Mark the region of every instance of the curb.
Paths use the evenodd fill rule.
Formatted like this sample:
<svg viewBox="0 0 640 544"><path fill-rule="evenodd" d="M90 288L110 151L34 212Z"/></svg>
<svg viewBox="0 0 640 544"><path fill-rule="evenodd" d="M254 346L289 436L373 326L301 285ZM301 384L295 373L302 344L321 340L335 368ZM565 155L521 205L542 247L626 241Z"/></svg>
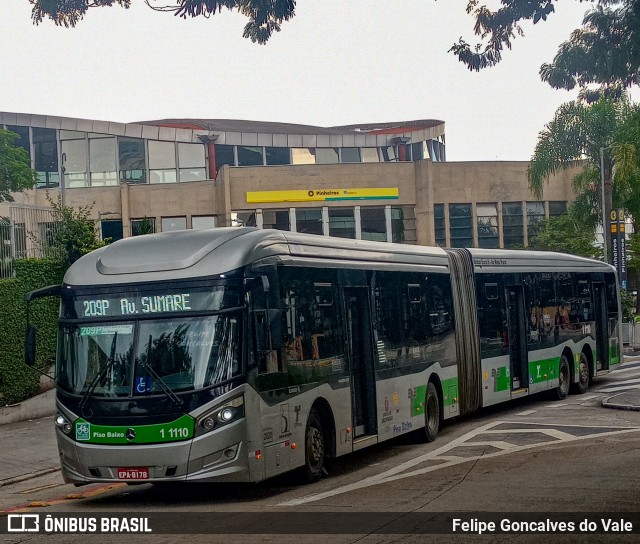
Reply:
<svg viewBox="0 0 640 544"><path fill-rule="evenodd" d="M52 473L60 471L60 467L52 467L45 469L35 471L31 473L10 478L0 481L0 488L9 485L22 482L31 479L35 478Z"/></svg>
<svg viewBox="0 0 640 544"><path fill-rule="evenodd" d="M606 408L622 410L633 411L640 411L640 406L628 404L622 404L611 401L624 393L619 393L607 398L602 401L602 406Z"/></svg>

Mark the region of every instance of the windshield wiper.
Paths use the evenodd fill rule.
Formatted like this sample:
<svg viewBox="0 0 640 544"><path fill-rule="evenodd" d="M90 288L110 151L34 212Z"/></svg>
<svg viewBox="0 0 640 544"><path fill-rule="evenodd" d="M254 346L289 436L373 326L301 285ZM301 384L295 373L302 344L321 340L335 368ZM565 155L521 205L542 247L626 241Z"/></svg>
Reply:
<svg viewBox="0 0 640 544"><path fill-rule="evenodd" d="M141 357L141 365L152 377L159 385L161 389L165 394L178 408L182 408L183 402L167 385L164 381L151 366L150 362L152 346L152 335L150 335L148 344L146 360L143 362Z"/></svg>
<svg viewBox="0 0 640 544"><path fill-rule="evenodd" d="M112 342L109 356L103 364L98 372L91 381L79 404L79 410L81 414L84 407L93 394L97 386L106 376L108 372L113 366L115 362L115 353L118 333L115 331Z"/></svg>

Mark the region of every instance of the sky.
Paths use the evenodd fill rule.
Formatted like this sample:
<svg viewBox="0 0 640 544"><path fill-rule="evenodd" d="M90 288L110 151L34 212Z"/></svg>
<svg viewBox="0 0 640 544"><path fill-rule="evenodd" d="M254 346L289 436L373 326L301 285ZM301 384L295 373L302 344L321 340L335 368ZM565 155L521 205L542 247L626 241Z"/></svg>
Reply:
<svg viewBox="0 0 640 544"><path fill-rule="evenodd" d="M142 0L133 0L129 11L118 7L92 9L75 28L57 27L48 20L35 27L31 21L31 6L28 0L1 0L0 69L0 111L29 113L125 122L170 118L242 119L328 126L438 118L446 123L447 161L530 160L538 135L560 104L575 99L577 92L554 90L539 79L540 64L552 61L558 47L578 27L589 4L566 0L554 4L557 10L545 23L523 25L525 37L517 37L497 67L471 73L448 49L461 37L474 44L473 18L465 13L466 0L298 0L295 16L263 46L241 37L246 18L236 12L224 12L211 17L185 20L149 9Z"/></svg>

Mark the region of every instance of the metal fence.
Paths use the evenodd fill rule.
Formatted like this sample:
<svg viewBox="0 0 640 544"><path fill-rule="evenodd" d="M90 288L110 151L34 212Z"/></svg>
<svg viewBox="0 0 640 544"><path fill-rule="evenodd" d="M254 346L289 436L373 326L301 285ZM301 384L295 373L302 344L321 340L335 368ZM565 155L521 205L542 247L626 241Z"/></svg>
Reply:
<svg viewBox="0 0 640 544"><path fill-rule="evenodd" d="M14 277L14 260L24 258L39 258L46 257L58 225L55 221L52 209L48 207L27 205L9 205L9 217L0 217L0 278Z"/></svg>

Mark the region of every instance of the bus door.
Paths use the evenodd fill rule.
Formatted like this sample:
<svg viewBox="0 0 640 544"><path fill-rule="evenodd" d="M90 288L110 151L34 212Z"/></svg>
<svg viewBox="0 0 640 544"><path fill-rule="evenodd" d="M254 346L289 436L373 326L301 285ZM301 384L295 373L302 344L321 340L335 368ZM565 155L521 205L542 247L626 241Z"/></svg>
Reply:
<svg viewBox="0 0 640 544"><path fill-rule="evenodd" d="M524 289L522 285L507 286L508 324L508 337L510 358L511 386L512 391L523 389L527 389L529 380L528 369L527 326L525 314L524 295Z"/></svg>
<svg viewBox="0 0 640 544"><path fill-rule="evenodd" d="M596 351L596 371L609 369L609 358L608 354L609 338L606 293L605 283L593 283L594 301Z"/></svg>
<svg viewBox="0 0 640 544"><path fill-rule="evenodd" d="M367 287L345 287L348 342L350 358L352 393L353 437L357 438L361 436L376 434L376 412L375 377L373 365L373 359L371 332L370 307Z"/></svg>

